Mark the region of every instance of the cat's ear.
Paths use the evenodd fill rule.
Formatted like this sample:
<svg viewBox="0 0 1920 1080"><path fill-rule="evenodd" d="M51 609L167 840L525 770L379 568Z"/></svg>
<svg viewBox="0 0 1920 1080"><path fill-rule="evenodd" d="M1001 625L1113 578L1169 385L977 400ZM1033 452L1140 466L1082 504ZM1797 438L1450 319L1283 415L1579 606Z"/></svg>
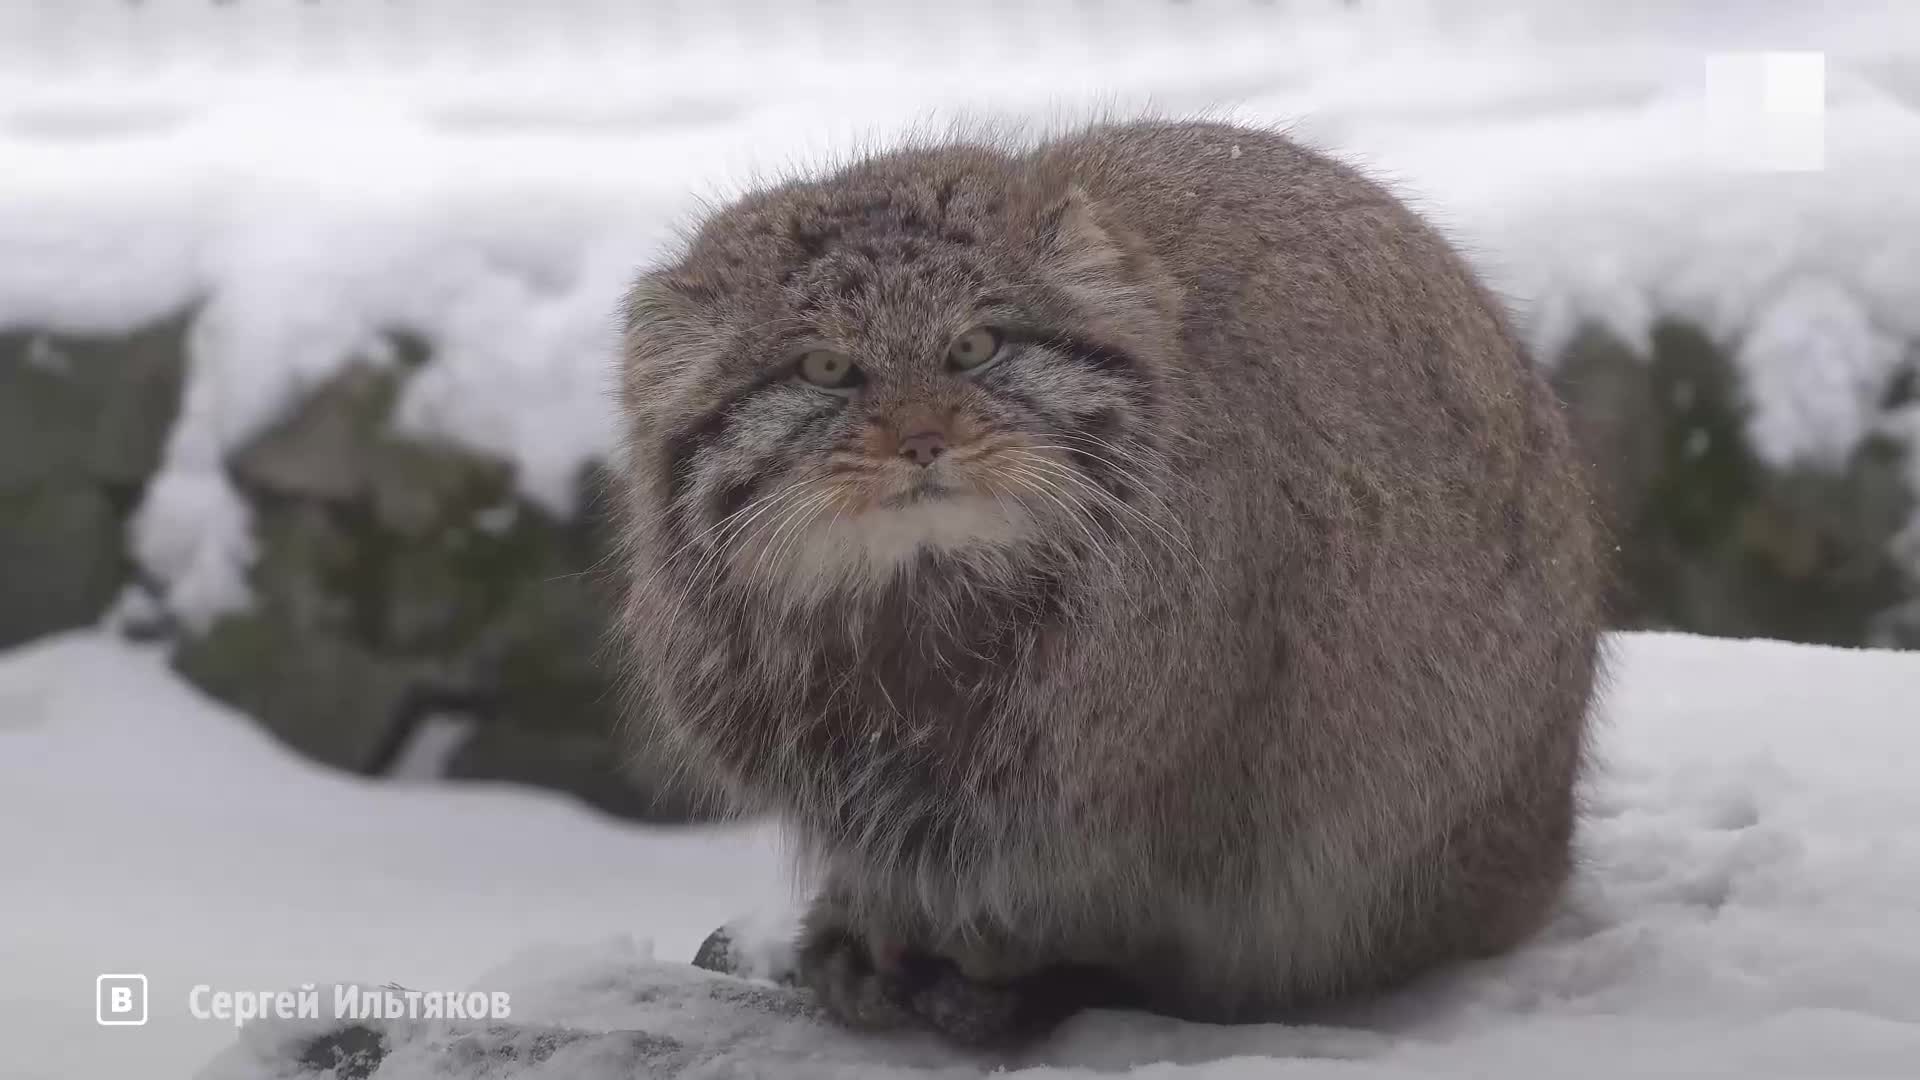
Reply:
<svg viewBox="0 0 1920 1080"><path fill-rule="evenodd" d="M1149 321L1169 329L1178 319L1181 291L1147 243L1127 229L1078 185L1070 185L1063 198L1050 209L1042 277L1069 297L1088 317L1101 322L1117 321L1130 331L1144 331Z"/></svg>
<svg viewBox="0 0 1920 1080"><path fill-rule="evenodd" d="M621 305L624 330L629 334L648 332L663 325L673 325L694 320L711 297L697 282L683 274L672 271L660 270L644 274L630 288Z"/></svg>
<svg viewBox="0 0 1920 1080"><path fill-rule="evenodd" d="M666 271L644 274L629 291L622 305L623 327L622 393L629 410L640 416L672 401L689 387L717 356L716 321L705 305L711 298L695 283Z"/></svg>
<svg viewBox="0 0 1920 1080"><path fill-rule="evenodd" d="M1123 275L1126 258L1126 249L1103 224L1090 196L1078 184L1070 185L1065 195L1052 209L1049 243L1050 268L1060 280L1091 282Z"/></svg>

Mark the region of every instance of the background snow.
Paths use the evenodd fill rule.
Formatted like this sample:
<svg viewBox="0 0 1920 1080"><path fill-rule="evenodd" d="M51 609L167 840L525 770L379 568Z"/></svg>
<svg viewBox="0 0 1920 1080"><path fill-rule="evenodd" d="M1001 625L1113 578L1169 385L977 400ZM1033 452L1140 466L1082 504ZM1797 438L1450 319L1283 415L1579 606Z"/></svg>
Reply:
<svg viewBox="0 0 1920 1080"><path fill-rule="evenodd" d="M233 1027L188 1016L190 987L275 990L335 981L512 992L514 1014L504 1025L390 1024L395 1053L379 1080L475 1075L610 1080L650 1075L824 1077L980 1076L988 1066L916 1036L852 1039L815 1023L799 995L684 967L708 929L757 908L763 937L746 945L766 965L792 903L773 838L754 827L686 831L613 824L566 802L513 789L413 788L355 780L309 765L173 677L157 654L84 632L48 640L0 658L0 847L9 864L0 942L0 1045L8 1078L180 1077L220 1053L206 1080L275 1077L315 1025ZM1040 1078L1118 1072L1141 1077L1442 1076L1911 1077L1920 1042L1920 790L1912 783L1920 664L1906 654L1634 634L1616 636L1613 687L1599 736L1579 875L1563 915L1531 947L1372 1003L1288 1026L1210 1027L1136 1015L1088 1014L1015 1067ZM153 1023L138 1029L97 1030L85 1008L93 973L132 970L150 975ZM544 1038L565 1054L508 1057Z"/></svg>
<svg viewBox="0 0 1920 1080"><path fill-rule="evenodd" d="M245 601L246 513L217 463L294 398L398 327L432 340L438 362L406 389L401 422L516 459L528 495L564 509L580 463L611 448L611 311L624 286L700 208L755 181L958 118L1046 125L1137 106L1285 123L1391 181L1465 244L1517 306L1541 355L1550 356L1584 317L1639 341L1655 311L1689 316L1725 340L1752 333L1740 355L1757 398L1754 439L1769 461L1834 459L1861 438L1874 395L1920 330L1920 156L1920 7L1891 0L1824 5L1758 0L1732 18L1715 2L1523 5L1471 0L1176 5L1150 0L947 8L873 3L626 5L576 0L540 5L423 0L403 5L9 0L0 14L0 327L121 330L198 300L183 418L136 524L138 554L182 611L202 618ZM1826 53L1826 165L1820 173L1743 172L1717 148L1706 88L1711 50L1816 49Z"/></svg>
<svg viewBox="0 0 1920 1080"><path fill-rule="evenodd" d="M438 362L408 385L403 424L513 456L528 494L561 507L577 465L612 443L607 372L613 300L698 208L754 180L957 115L1052 122L1140 104L1282 122L1392 181L1460 240L1518 306L1544 355L1588 317L1640 340L1654 312L1677 312L1732 340L1755 399L1752 435L1769 462L1833 460L1862 435L1876 390L1920 328L1920 4L1866 2L1665 3L1334 2L1255 6L1061 2L919 9L728 2L660 9L606 2L500 3L321 4L0 0L0 327L119 331L200 302L184 416L137 522L138 551L182 610L207 614L241 601L248 521L218 462L294 397L401 327L433 340ZM976 1075L980 1069L920 1040L848 1041L675 966L716 923L788 901L773 838L753 828L668 833L617 825L525 790L411 789L354 780L292 760L253 725L180 685L156 655L80 634L0 657L0 1071L11 1077L181 1076L233 1041L231 1029L185 1016L192 984L278 989L327 979L515 990L523 1024L668 1033L693 1049L697 1075ZM1064 1075L1132 1068L1139 1076L1440 1075L1910 1076L1920 1053L1920 802L1911 779L1920 670L1910 657L1627 635L1584 841L1587 866L1567 915L1534 948L1313 1027L1202 1028L1142 1017L1083 1017L1033 1065ZM1828 56L1825 172L1744 173L1716 154L1705 125L1704 51L1819 48ZM93 973L140 969L153 977L154 1023L102 1032L85 1013ZM633 1075L633 1041L582 1042L567 1076ZM224 1059L230 1071L279 1053L275 1030L262 1026ZM1920 410L1882 421L1920 438Z"/></svg>

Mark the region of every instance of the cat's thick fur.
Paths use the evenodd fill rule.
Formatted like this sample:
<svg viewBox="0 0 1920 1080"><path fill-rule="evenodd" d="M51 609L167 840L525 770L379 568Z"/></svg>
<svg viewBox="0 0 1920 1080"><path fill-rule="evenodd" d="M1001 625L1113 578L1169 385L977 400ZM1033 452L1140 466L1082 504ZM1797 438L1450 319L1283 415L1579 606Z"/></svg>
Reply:
<svg viewBox="0 0 1920 1080"><path fill-rule="evenodd" d="M626 646L646 708L668 721L670 754L748 807L777 810L824 885L800 947L804 975L841 1019L870 1027L923 1022L965 1041L993 1041L1036 1029L1082 1000L1130 1001L1182 1016L1222 1020L1266 1017L1508 947L1540 926L1568 874L1575 785L1595 675L1600 573L1590 501L1555 402L1487 292L1440 236L1377 184L1272 132L1209 123L1108 124L1026 148L965 141L904 149L755 193L711 216L679 257L642 278L629 301L623 399L630 441ZM824 393L794 376L791 356L821 346L851 357L866 378L852 393ZM991 326L1007 352L978 374L953 370L948 347L974 325ZM902 438L933 424L952 446L934 474L899 456Z"/></svg>

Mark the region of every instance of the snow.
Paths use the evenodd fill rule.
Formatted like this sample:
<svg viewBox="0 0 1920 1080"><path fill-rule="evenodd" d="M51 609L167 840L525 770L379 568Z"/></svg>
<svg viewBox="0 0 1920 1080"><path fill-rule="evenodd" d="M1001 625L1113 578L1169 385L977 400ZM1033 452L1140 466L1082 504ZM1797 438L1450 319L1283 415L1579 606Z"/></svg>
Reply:
<svg viewBox="0 0 1920 1080"><path fill-rule="evenodd" d="M1894 0L1829 5L1754 0L1733 19L1714 2L1517 5L1486 0L1381 0L1221 6L1127 0L933 8L853 0L828 7L739 0L664 8L580 0L473 8L448 0L377 6L0 1L0 327L108 331L199 302L184 415L136 522L136 551L179 612L199 621L245 603L248 515L218 463L308 387L402 328L434 341L439 361L407 388L400 422L513 458L528 496L564 510L578 466L612 447L612 309L625 284L700 211L757 181L961 118L1044 129L1101 111L1197 112L1283 124L1393 183L1473 253L1549 358L1581 319L1597 318L1637 341L1659 311L1692 317L1740 349L1756 388L1755 439L1769 461L1834 461L1879 422L1870 407L1920 323L1920 81L1920 7ZM1743 150L1808 129L1805 111L1753 128L1771 85L1730 106L1709 71L1763 69L1762 57L1719 54L1764 49L1824 55L1814 126L1821 172L1768 171Z"/></svg>
<svg viewBox="0 0 1920 1080"><path fill-rule="evenodd" d="M0 654L0 1048L0 1073L13 1080L186 1075L233 1037L232 1027L190 1018L187 994L199 982L221 989L292 989L305 982L364 979L461 990L519 944L544 940L589 941L641 931L671 955L687 956L723 916L788 893L771 837L755 828L649 831L595 815L570 801L516 787L387 784L335 772L295 756L246 717L211 703L170 672L161 654L100 635L79 633ZM149 975L154 1020L139 1030L98 1029L85 1006L95 973L140 972Z"/></svg>
<svg viewBox="0 0 1920 1080"><path fill-rule="evenodd" d="M920 1036L853 1037L818 1023L796 991L699 972L684 965L707 930L745 914L760 928L744 946L762 972L778 964L795 902L773 834L759 826L667 831L613 823L567 802L518 790L372 783L315 768L178 680L152 650L80 632L0 655L0 851L8 868L0 930L0 1036L10 1078L175 1077L205 1067L204 1080L290 1076L290 1048L332 1026L328 991L318 1021L231 1023L190 1017L190 988L279 991L307 983L509 992L512 1014L501 1021L382 1021L391 1053L376 1080L477 1077L972 1077L999 1065L1032 1077L1479 1076L1910 1077L1920 1044L1920 787L1913 783L1920 656L1666 635L1619 634L1580 844L1582 866L1564 911L1538 941L1510 956L1438 977L1384 999L1284 1025L1215 1027L1119 1013L1086 1014L1025 1057L1000 1062L964 1057ZM85 1005L93 974L110 971L149 975L153 1021L142 1028L96 1029Z"/></svg>
<svg viewBox="0 0 1920 1080"><path fill-rule="evenodd" d="M1842 469L1859 433L1874 428L1879 404L1904 354L1904 344L1881 331L1855 296L1829 279L1803 278L1787 284L1754 322L1735 359L1747 377L1747 388L1755 411L1748 426L1761 459L1778 467L1800 462Z"/></svg>

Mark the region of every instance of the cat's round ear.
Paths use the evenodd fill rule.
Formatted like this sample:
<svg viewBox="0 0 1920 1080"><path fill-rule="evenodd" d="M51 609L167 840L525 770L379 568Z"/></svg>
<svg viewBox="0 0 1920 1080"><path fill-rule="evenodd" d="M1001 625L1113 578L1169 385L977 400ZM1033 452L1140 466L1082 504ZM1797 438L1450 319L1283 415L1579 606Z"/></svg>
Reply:
<svg viewBox="0 0 1920 1080"><path fill-rule="evenodd" d="M1075 183L1049 211L1041 275L1064 292L1092 316L1131 322L1149 313L1169 322L1177 318L1180 304L1178 287L1147 242L1113 219L1113 215Z"/></svg>
<svg viewBox="0 0 1920 1080"><path fill-rule="evenodd" d="M1064 274L1089 274L1120 269L1125 254L1124 248L1101 222L1100 212L1089 195L1077 184L1071 184L1061 199L1050 208L1047 242L1050 268Z"/></svg>
<svg viewBox="0 0 1920 1080"><path fill-rule="evenodd" d="M629 335L657 328L662 325L696 317L708 296L698 283L686 275L670 271L655 271L642 275L629 290L621 305L622 327Z"/></svg>
<svg viewBox="0 0 1920 1080"><path fill-rule="evenodd" d="M705 309L701 291L681 275L670 272L656 272L643 275L630 289L622 304L623 337L622 392L629 407L635 410L667 400L693 382L717 354L711 314Z"/></svg>

